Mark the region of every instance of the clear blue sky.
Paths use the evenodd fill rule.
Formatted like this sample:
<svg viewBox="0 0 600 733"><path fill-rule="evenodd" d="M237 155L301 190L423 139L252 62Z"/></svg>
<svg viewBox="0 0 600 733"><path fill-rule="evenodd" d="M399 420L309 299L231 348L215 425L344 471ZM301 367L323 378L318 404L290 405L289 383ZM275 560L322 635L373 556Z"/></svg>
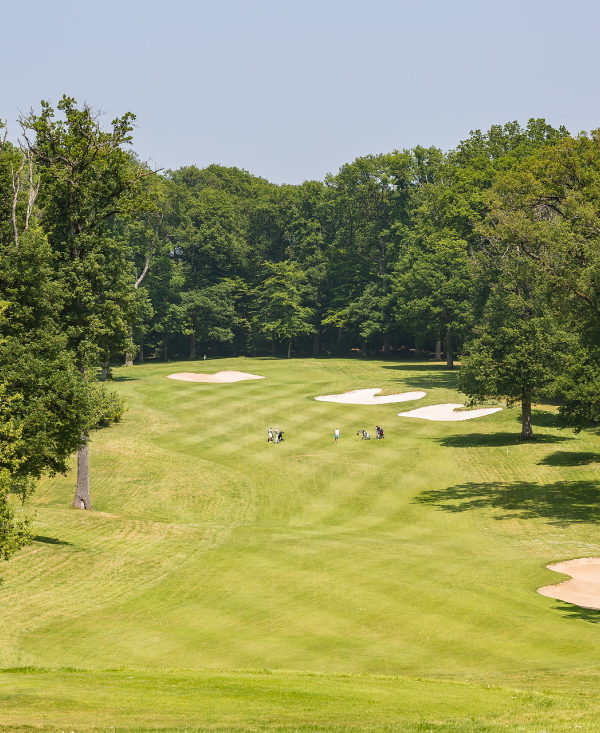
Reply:
<svg viewBox="0 0 600 733"><path fill-rule="evenodd" d="M0 58L2 101L0 116L10 121L43 98L55 102L65 92L106 112L108 119L130 110L138 115L134 147L142 157L164 168L215 162L242 167L277 182L296 183L308 178L320 178L358 156L422 144L451 148L472 129L539 116L578 132L600 126L600 4L593 0L502 0L162 0L31 0L2 4Z"/></svg>

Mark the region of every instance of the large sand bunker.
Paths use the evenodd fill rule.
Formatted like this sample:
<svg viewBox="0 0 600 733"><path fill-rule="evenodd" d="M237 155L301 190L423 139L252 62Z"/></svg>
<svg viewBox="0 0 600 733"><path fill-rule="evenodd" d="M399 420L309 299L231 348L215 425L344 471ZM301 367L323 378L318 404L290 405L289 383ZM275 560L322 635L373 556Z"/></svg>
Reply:
<svg viewBox="0 0 600 733"><path fill-rule="evenodd" d="M501 410L503 408L485 408L469 410L457 410L465 406L460 403L443 403L445 404L432 405L415 409L410 411L399 413L399 416L424 419L434 421L463 421L491 414Z"/></svg>
<svg viewBox="0 0 600 733"><path fill-rule="evenodd" d="M538 588L537 592L542 595L576 605L585 608L596 610L600 610L600 557L588 557L546 565L548 569L571 576L571 579L557 584Z"/></svg>
<svg viewBox="0 0 600 733"><path fill-rule="evenodd" d="M221 371L214 374L188 372L178 373L168 375L169 379L184 381L208 383L231 383L248 380L264 379L263 376L237 371Z"/></svg>
<svg viewBox="0 0 600 733"><path fill-rule="evenodd" d="M383 390L377 388L369 388L350 391L341 394L327 395L315 397L315 400L345 404L378 405L383 404L396 403L414 400L424 397L426 393L422 391L409 392L379 396L375 396Z"/></svg>

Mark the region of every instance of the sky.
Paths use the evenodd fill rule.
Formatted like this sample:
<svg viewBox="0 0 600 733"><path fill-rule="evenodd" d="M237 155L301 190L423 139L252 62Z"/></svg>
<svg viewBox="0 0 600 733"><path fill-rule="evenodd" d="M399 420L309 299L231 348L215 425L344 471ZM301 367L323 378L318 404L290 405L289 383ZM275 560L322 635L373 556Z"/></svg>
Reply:
<svg viewBox="0 0 600 733"><path fill-rule="evenodd" d="M593 0L370 0L31 0L2 3L0 59L1 100L0 117L9 123L11 137L16 137L18 113L38 108L42 98L56 104L63 92L104 112L106 123L129 110L137 115L133 149L155 167L170 169L193 164L202 167L214 163L243 168L279 184L320 178L359 156L422 145L451 149L473 130L508 121L543 117L574 132L600 127L600 4Z"/></svg>

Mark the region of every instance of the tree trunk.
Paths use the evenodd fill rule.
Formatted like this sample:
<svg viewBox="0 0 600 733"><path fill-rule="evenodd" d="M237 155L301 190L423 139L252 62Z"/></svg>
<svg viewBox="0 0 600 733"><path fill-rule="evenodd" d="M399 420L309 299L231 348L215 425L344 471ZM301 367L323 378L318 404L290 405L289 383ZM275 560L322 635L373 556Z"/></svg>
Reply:
<svg viewBox="0 0 600 733"><path fill-rule="evenodd" d="M320 353L320 335L319 331L315 331L313 335L312 350L313 357L318 357Z"/></svg>
<svg viewBox="0 0 600 733"><path fill-rule="evenodd" d="M523 397L521 401L522 410L521 421L522 425L521 434L521 440L531 440L534 438L531 419L531 397Z"/></svg>
<svg viewBox="0 0 600 733"><path fill-rule="evenodd" d="M196 336L193 332L190 336L190 343L189 358L192 359L196 359Z"/></svg>
<svg viewBox="0 0 600 733"><path fill-rule="evenodd" d="M109 374L110 364L109 360L107 360L102 363L101 380L102 381L107 381Z"/></svg>
<svg viewBox="0 0 600 733"><path fill-rule="evenodd" d="M292 340L291 337L288 341L287 358L289 359L291 356L292 344Z"/></svg>
<svg viewBox="0 0 600 733"><path fill-rule="evenodd" d="M72 507L79 509L84 509L88 510L92 508L91 502L90 487L89 462L89 436L85 434L83 446L79 449L77 457L77 485Z"/></svg>
<svg viewBox="0 0 600 733"><path fill-rule="evenodd" d="M419 359L423 357L423 351L422 338L420 334L415 334L414 339L414 350L415 358Z"/></svg>
<svg viewBox="0 0 600 733"><path fill-rule="evenodd" d="M441 339L438 335L438 338L436 338L435 345L435 352L434 359L437 361L442 361L442 350Z"/></svg>
<svg viewBox="0 0 600 733"><path fill-rule="evenodd" d="M139 363L143 363L144 361L144 343L143 339L141 339L139 349L138 359Z"/></svg>
<svg viewBox="0 0 600 733"><path fill-rule="evenodd" d="M125 355L124 366L127 367L131 367L134 365L133 362L133 354L129 352L128 351Z"/></svg>
<svg viewBox="0 0 600 733"><path fill-rule="evenodd" d="M383 338L383 342L382 346L384 355L388 355L391 351L391 342L390 337L388 334L384 334Z"/></svg>
<svg viewBox="0 0 600 733"><path fill-rule="evenodd" d="M341 327L336 327L336 338L335 351L336 355L341 354L342 350L343 331Z"/></svg>
<svg viewBox="0 0 600 733"><path fill-rule="evenodd" d="M165 336L163 346L163 360L166 362L168 359L168 340L167 336Z"/></svg>
<svg viewBox="0 0 600 733"><path fill-rule="evenodd" d="M451 369L454 367L452 347L451 331L449 326L446 331L445 343L446 361L447 368Z"/></svg>

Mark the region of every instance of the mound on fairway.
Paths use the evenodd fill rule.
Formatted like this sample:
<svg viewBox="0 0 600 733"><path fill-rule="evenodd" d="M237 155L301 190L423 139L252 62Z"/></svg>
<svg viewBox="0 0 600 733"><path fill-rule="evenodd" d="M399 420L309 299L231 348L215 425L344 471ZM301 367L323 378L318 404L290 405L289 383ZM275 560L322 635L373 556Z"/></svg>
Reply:
<svg viewBox="0 0 600 733"><path fill-rule="evenodd" d="M354 390L339 394L319 396L315 397L315 400L320 401L357 405L375 405L404 402L423 398L427 393L423 391L408 392L381 396L377 396L382 390L379 388L369 388L365 389Z"/></svg>
<svg viewBox="0 0 600 733"><path fill-rule="evenodd" d="M542 595L590 609L600 610L600 557L588 557L546 565L547 568L556 572L571 576L571 579L557 584L541 587L536 591Z"/></svg>
<svg viewBox="0 0 600 733"><path fill-rule="evenodd" d="M485 416L499 411L503 408L488 408L476 409L465 411L457 409L465 406L460 403L445 403L443 404L433 405L420 408L398 414L398 416L424 419L434 421L462 421Z"/></svg>
<svg viewBox="0 0 600 733"><path fill-rule="evenodd" d="M244 372L232 370L218 372L214 374L210 374L190 372L185 372L168 375L169 379L192 382L213 383L231 383L248 380L265 379L262 376Z"/></svg>

